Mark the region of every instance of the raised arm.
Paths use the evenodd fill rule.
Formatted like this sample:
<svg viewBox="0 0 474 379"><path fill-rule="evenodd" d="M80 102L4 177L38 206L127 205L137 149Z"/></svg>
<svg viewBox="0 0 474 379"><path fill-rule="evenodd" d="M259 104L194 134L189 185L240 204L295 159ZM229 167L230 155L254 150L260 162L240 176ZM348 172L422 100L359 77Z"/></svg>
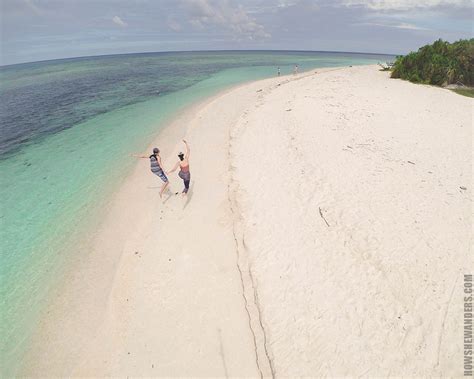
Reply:
<svg viewBox="0 0 474 379"><path fill-rule="evenodd" d="M189 145L188 145L187 141L183 139L184 145L185 143L186 151L185 158L188 159L189 159L190 151Z"/></svg>
<svg viewBox="0 0 474 379"><path fill-rule="evenodd" d="M130 154L131 157L139 158L143 158L148 159L149 157L149 156L137 154Z"/></svg>

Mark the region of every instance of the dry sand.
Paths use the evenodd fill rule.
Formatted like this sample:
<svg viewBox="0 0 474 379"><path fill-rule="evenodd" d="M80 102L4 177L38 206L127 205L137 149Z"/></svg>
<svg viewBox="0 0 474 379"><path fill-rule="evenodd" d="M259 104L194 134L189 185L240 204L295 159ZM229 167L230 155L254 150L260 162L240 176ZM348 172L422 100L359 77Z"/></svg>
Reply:
<svg viewBox="0 0 474 379"><path fill-rule="evenodd" d="M161 147L166 169L171 167L181 146L173 143L185 136L191 146L191 190L186 200L173 194L182 189L182 180L171 174L172 195L159 200L157 178L149 173L147 160L141 161L114 198L107 218L94 237L92 251L71 279L45 321L23 370L29 375L134 376L462 376L462 274L472 270L472 99L440 89L391 79L373 65L340 69L331 69L249 83L226 92L191 109L166 129L155 144Z"/></svg>

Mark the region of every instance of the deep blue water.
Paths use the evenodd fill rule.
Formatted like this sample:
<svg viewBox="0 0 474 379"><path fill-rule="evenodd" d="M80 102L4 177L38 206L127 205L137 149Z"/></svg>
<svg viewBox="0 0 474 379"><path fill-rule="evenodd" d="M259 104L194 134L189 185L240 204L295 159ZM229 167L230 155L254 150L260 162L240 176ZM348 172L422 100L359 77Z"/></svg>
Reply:
<svg viewBox="0 0 474 379"><path fill-rule="evenodd" d="M393 59L389 56L343 53L288 52L198 52L137 54L67 59L0 67L0 166L2 182L0 189L1 206L0 211L0 353L1 359L0 376L13 376L35 327L57 277L61 275L61 268L71 260L78 249L63 248L75 242L74 247L81 245L85 237L80 233L82 226L89 226L108 195L135 163L128 156L129 152L143 151L155 137L167 119L187 105L235 84L276 75L279 66L283 75L291 73L295 63L302 71L315 68L375 63Z"/></svg>
<svg viewBox="0 0 474 379"><path fill-rule="evenodd" d="M184 89L222 70L231 68L259 66L276 67L281 65L284 75L296 62L303 70L312 67L323 67L346 64L350 61L355 64L387 60L385 56L366 54L295 52L257 52L200 52L132 54L68 59L14 65L0 68L0 131L0 157L16 151L26 143L32 142L37 138L69 128L96 116L125 106Z"/></svg>

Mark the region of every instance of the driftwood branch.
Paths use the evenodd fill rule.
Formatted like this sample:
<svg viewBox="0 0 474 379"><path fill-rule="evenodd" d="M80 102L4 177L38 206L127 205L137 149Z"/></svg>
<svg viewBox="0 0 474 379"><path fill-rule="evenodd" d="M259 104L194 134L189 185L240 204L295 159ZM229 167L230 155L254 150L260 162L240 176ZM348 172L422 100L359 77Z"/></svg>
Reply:
<svg viewBox="0 0 474 379"><path fill-rule="evenodd" d="M321 217L324 221L328 227L330 227L329 223L327 221L324 216L320 207L319 208L319 213Z"/></svg>
<svg viewBox="0 0 474 379"><path fill-rule="evenodd" d="M382 69L382 71L388 71L392 69L394 65L394 63L392 62L386 62L385 65L379 62L378 64Z"/></svg>

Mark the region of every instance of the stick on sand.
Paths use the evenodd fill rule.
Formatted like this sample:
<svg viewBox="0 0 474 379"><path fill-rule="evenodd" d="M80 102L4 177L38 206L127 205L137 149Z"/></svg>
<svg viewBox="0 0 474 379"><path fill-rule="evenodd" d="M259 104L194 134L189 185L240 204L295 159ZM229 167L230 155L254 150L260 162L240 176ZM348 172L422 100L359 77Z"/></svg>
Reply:
<svg viewBox="0 0 474 379"><path fill-rule="evenodd" d="M330 227L329 223L327 221L324 216L320 207L319 208L319 213L321 217L325 222L328 227Z"/></svg>

